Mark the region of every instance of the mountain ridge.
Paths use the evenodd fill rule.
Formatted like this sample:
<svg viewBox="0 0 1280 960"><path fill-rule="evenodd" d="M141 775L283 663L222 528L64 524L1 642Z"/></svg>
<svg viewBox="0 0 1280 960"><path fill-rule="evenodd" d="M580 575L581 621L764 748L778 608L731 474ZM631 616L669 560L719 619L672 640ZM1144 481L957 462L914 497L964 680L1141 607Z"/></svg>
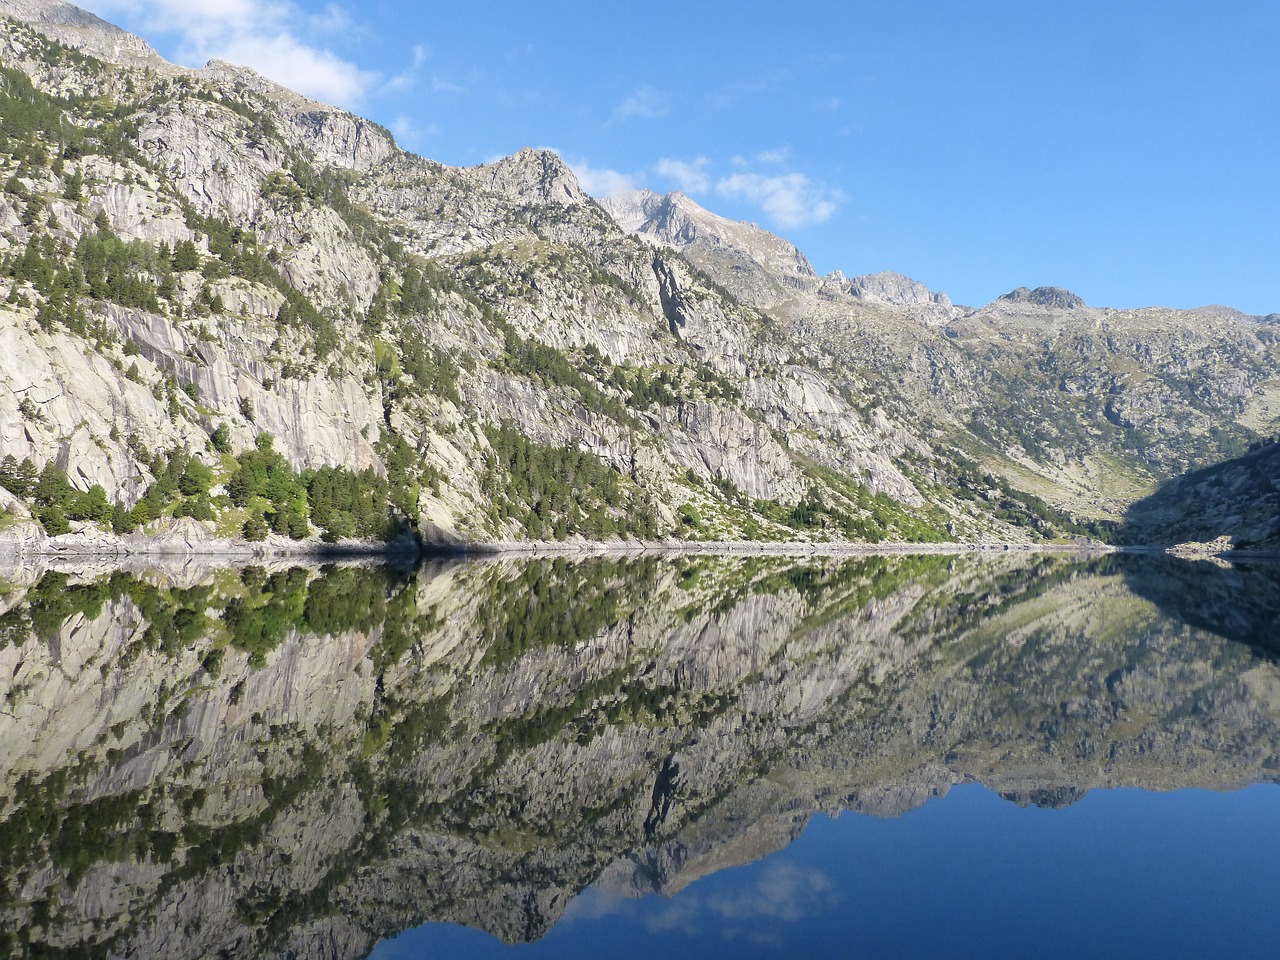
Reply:
<svg viewBox="0 0 1280 960"><path fill-rule="evenodd" d="M392 522L430 540L771 539L1022 541L1094 532L1162 478L1239 451L1277 424L1272 384L1280 382L1280 356L1268 326L1219 312L1110 311L1086 306L1059 290L967 309L899 274L819 277L795 246L753 225L732 223L683 198L636 195L622 214L628 234L553 152L528 150L481 167L453 168L404 152L381 126L301 97L240 68L214 63L200 71L141 67L111 28L79 25L74 39L126 61L114 66L65 48L10 18L0 38L6 71L31 93L6 98L5 192L0 196L0 331L16 358L0 375L0 453L64 472L72 489L18 493L28 514L102 526L106 499L116 528L191 515L207 537L269 527L268 537L339 535L350 523L315 524L311 471L329 466L355 487L384 482ZM263 434L293 471L291 499L232 495ZM26 11L53 35L76 19L63 4L22 2L0 5L0 11ZM172 489L191 458L212 476L191 494Z"/></svg>

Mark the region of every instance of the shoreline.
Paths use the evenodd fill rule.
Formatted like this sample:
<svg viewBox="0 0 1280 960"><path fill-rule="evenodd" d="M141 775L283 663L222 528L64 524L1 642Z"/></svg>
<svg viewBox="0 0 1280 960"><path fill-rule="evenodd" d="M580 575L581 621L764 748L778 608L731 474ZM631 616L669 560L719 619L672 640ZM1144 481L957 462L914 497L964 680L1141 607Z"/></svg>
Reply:
<svg viewBox="0 0 1280 960"><path fill-rule="evenodd" d="M398 566L428 560L505 559L559 557L634 557L692 555L810 557L848 557L881 555L1042 554L1098 555L1112 553L1167 555L1189 560L1280 560L1280 551L1240 549L1186 549L1187 545L1116 545L1093 541L1070 543L1003 542L887 543L791 541L421 541L408 533L390 541L349 540L330 543L317 540L295 541L274 534L263 541L218 538L202 525L186 519L153 533L121 536L86 527L54 538L29 520L0 531L0 565L47 561L67 563L135 563L152 559L170 561L186 559L238 563L295 559L320 563L350 560L381 560Z"/></svg>
<svg viewBox="0 0 1280 960"><path fill-rule="evenodd" d="M0 532L0 562L49 559L101 562L162 558L201 558L243 561L297 558L316 560L360 558L409 559L628 556L693 554L739 556L851 556L885 554L940 554L1024 552L1103 553L1120 549L1097 541L1076 543L988 542L871 543L846 541L695 541L691 540L525 541L424 541L407 532L390 541L348 540L329 543L314 539L298 541L273 534L261 541L217 537L207 525L188 519L168 521L165 526L146 534L117 535L83 524L69 533L51 537L34 521L24 520Z"/></svg>
<svg viewBox="0 0 1280 960"><path fill-rule="evenodd" d="M1101 543L1079 544L1047 544L991 542L969 543L916 543L904 542L882 543L786 541L633 541L625 542L497 541L499 542L466 542L461 555L472 558L606 556L708 555L741 556L864 556L897 554L1040 553L1114 553L1118 548Z"/></svg>

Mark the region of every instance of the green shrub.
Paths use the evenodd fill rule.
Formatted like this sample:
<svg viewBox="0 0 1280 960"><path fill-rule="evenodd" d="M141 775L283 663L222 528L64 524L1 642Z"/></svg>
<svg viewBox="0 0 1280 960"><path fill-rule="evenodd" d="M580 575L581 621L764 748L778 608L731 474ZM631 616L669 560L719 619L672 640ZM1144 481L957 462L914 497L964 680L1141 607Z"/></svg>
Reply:
<svg viewBox="0 0 1280 960"><path fill-rule="evenodd" d="M253 514L245 523L242 530L243 539L253 542L266 541L269 531L268 525L261 514Z"/></svg>
<svg viewBox="0 0 1280 960"><path fill-rule="evenodd" d="M41 509L38 514L38 518L47 533L51 536L58 536L70 532L71 528L65 513L61 507L55 504Z"/></svg>

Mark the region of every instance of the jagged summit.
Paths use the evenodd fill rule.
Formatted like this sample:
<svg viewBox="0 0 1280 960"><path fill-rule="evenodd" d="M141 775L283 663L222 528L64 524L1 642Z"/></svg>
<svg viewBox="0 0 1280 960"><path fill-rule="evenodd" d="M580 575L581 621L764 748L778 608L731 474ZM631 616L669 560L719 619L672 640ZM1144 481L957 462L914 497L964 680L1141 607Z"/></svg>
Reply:
<svg viewBox="0 0 1280 960"><path fill-rule="evenodd" d="M512 155L473 169L478 182L487 189L521 202L548 202L579 206L588 200L573 172L557 153L551 150L526 147Z"/></svg>
<svg viewBox="0 0 1280 960"><path fill-rule="evenodd" d="M942 324L953 318L956 310L945 293L931 291L924 284L891 270L849 278L838 270L820 278L806 256L790 242L750 222L730 220L709 211L679 191L663 195L641 189L618 193L601 202L623 229L653 244L681 250L693 261L753 305L767 309L782 308L793 313L817 294L825 299L913 308L915 315L929 323Z"/></svg>
<svg viewBox="0 0 1280 960"><path fill-rule="evenodd" d="M65 45L111 63L144 65L155 67L171 66L143 39L108 22L87 11L61 0L0 0L0 16L9 16L29 23L41 32Z"/></svg>
<svg viewBox="0 0 1280 960"><path fill-rule="evenodd" d="M1069 291L1055 286L1043 286L1032 289L1019 287L1001 296L997 300L1018 303L1028 303L1039 306L1060 309L1074 309L1086 306L1084 299Z"/></svg>
<svg viewBox="0 0 1280 960"><path fill-rule="evenodd" d="M839 286L853 296L881 303L902 306L918 306L935 305L949 308L953 305L945 293L932 291L923 283L896 272L887 271L847 278L838 270L827 276L828 281Z"/></svg>
<svg viewBox="0 0 1280 960"><path fill-rule="evenodd" d="M771 305L794 294L798 290L814 289L819 279L808 258L790 242L752 223L728 219L706 209L681 192L660 195L648 190L632 190L606 198L601 203L624 230L656 245L671 247L688 253L692 259L722 282L731 277L749 284L748 301L756 305Z"/></svg>

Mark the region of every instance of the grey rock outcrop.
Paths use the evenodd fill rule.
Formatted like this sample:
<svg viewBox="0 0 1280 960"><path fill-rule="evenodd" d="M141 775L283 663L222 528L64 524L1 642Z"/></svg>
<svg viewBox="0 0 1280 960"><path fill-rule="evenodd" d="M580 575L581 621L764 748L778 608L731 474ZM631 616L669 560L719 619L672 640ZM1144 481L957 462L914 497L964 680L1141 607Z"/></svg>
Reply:
<svg viewBox="0 0 1280 960"><path fill-rule="evenodd" d="M936 305L947 308L952 305L945 293L931 291L922 283L895 272L884 271L879 273L854 277L848 281L848 289L854 295L875 300L886 304L904 306ZM838 279L838 275L833 275L833 279Z"/></svg>
<svg viewBox="0 0 1280 960"><path fill-rule="evenodd" d="M37 25L42 31L65 45L113 63L128 63L163 68L171 66L141 38L119 28L83 9L59 0L0 0L0 16L9 16Z"/></svg>
<svg viewBox="0 0 1280 960"><path fill-rule="evenodd" d="M1051 286L1044 286L1033 289L1019 287L1001 296L999 300L1017 303L1028 303L1045 307L1070 310L1085 306L1083 299L1068 290Z"/></svg>
<svg viewBox="0 0 1280 960"><path fill-rule="evenodd" d="M659 195L646 190L625 191L599 201L623 229L650 243L679 250L723 283L727 279L739 296L752 305L766 307L813 287L818 280L810 262L794 245L754 224L729 220L704 209L681 192Z"/></svg>

